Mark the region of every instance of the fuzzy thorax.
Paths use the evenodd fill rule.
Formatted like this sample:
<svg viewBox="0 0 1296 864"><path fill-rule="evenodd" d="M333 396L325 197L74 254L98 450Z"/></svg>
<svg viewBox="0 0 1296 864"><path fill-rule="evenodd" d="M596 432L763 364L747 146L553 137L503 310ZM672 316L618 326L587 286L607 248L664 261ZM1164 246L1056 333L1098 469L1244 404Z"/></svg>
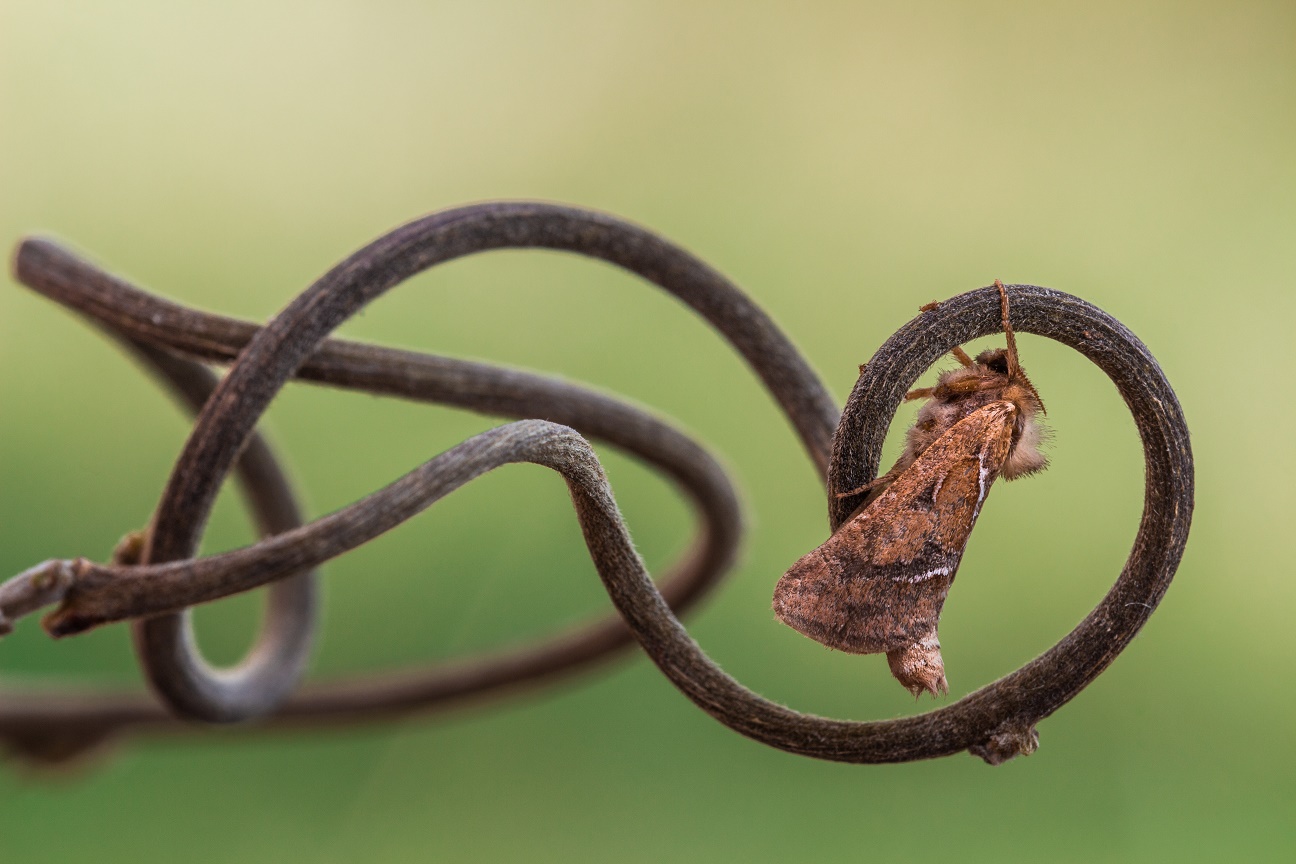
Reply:
<svg viewBox="0 0 1296 864"><path fill-rule="evenodd" d="M971 364L942 372L934 389L920 392L930 397L920 410L906 437L906 450L887 475L893 478L906 470L933 442L969 414L993 402L1004 401L1011 403L1016 411L1012 444L1000 475L1008 480L1038 472L1047 466L1047 459L1040 448L1048 434L1038 418L1045 411L1037 392L1019 365L1010 366L1005 349L983 351Z"/></svg>

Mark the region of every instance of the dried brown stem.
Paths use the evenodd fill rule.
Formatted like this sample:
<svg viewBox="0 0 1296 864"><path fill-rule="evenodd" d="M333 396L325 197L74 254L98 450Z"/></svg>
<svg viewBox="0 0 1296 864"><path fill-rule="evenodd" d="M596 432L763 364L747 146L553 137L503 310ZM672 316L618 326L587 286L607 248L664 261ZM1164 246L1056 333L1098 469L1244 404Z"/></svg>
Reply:
<svg viewBox="0 0 1296 864"><path fill-rule="evenodd" d="M432 377L440 361L320 340L342 320L404 278L441 261L489 248L528 246L567 249L611 261L659 283L698 311L735 345L771 389L821 469L834 412L822 386L771 322L720 276L662 240L605 215L540 204L497 204L452 210L405 226L370 245L331 271L261 331L207 315L158 324L158 300L96 294L78 307L116 329L206 359L226 359L247 346L203 409L158 510L149 557L159 565L119 569L108 584L89 579L73 588L55 625L76 624L81 610L112 607L116 591L138 591L108 618L193 603L195 586L217 585L216 595L242 589L253 571L256 584L327 557L367 538L494 465L523 460L546 464L566 476L590 552L612 600L654 662L693 702L740 733L791 752L848 762L897 762L969 750L994 763L1035 748L1035 723L1059 708L1106 667L1144 623L1169 584L1186 540L1192 504L1192 465L1187 433L1175 396L1148 351L1117 321L1074 297L1030 286L1012 286L1014 326L1073 345L1109 374L1133 411L1146 452L1146 507L1133 553L1113 590L1073 633L1028 666L949 706L915 718L871 723L844 722L804 715L762 699L722 672L689 638L639 561L592 451L575 431L537 420L510 424L467 441L370 497L323 520L225 556L188 561L220 481L276 390L292 375L422 398L376 382L405 362ZM938 358L965 340L999 331L997 296L991 288L945 301L896 333L862 371L834 439L829 488L861 489L874 478L886 427L909 386ZM143 658L157 687L181 714L220 720L236 716L204 679L207 669L188 647L183 626L174 619L168 625L143 624ZM159 710L117 697L61 696L0 705L0 733L17 742L35 721L70 732L162 723ZM301 693L269 722L286 724L368 716L429 704L427 681L396 676ZM22 277L26 262L62 289L94 282L48 246L27 244L17 262ZM834 526L854 509L858 500L828 498ZM482 398L478 411L527 396L513 392ZM608 440L623 431L617 420Z"/></svg>

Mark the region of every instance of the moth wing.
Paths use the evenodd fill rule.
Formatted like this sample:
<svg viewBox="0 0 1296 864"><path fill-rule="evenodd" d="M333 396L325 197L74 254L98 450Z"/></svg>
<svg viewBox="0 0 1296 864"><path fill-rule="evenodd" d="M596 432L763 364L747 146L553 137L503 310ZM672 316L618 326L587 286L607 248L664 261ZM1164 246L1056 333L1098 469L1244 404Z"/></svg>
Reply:
<svg viewBox="0 0 1296 864"><path fill-rule="evenodd" d="M794 629L830 647L852 653L879 653L912 645L933 632L969 536L992 482L1002 468L1010 447L1016 410L1010 402L994 402L969 414L939 437L878 497L842 525L827 541L794 564L777 583L773 607L778 617Z"/></svg>

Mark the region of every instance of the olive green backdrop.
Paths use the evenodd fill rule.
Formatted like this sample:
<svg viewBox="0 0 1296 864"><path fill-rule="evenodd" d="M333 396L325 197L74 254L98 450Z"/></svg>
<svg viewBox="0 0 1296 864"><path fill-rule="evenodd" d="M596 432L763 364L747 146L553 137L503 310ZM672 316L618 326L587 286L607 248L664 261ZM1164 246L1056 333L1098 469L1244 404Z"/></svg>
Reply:
<svg viewBox="0 0 1296 864"><path fill-rule="evenodd" d="M543 693L387 726L300 737L224 734L131 744L71 776L40 778L0 765L0 856L5 860L367 861L956 860L1019 861L1292 860L1295 800L1289 540L1293 518L1290 374L1296 264L1296 10L1288 3L1093 3L1068 11L1026 3L711 4L691 2L73 4L0 0L0 246L33 231L57 235L154 291L213 310L263 320L354 247L421 213L476 200L527 196L617 212L678 241L732 277L774 316L842 400L870 352L923 303L1003 279L1071 291L1119 317L1148 344L1177 388L1195 438L1198 504L1186 557L1164 604L1118 663L1041 729L1040 752L994 769L969 756L887 768L823 764L771 750L728 732L686 701L637 653ZM921 711L888 676L883 660L833 654L773 621L768 597L779 574L827 533L822 490L787 425L740 361L683 307L611 268L551 253L508 251L461 261L415 279L344 328L344 335L547 370L626 395L678 420L720 454L741 485L751 528L739 568L686 623L704 648L748 686L802 710L865 720ZM611 608L586 558L562 482L541 468L515 466L486 477L396 532L329 566L324 631L313 674L328 676L458 656L553 631ZM1074 351L1025 335L1020 349L1056 429L1049 472L996 490L971 543L941 626L953 699L1017 667L1064 635L1105 593L1130 547L1141 505L1142 465L1132 423L1110 384ZM52 556L106 556L119 535L145 523L187 430L181 414L105 340L59 309L0 276L0 575ZM339 507L498 420L298 386L277 400L264 426L284 451L314 515ZM4 680L83 679L139 686L123 626L56 643L29 620L0 645ZM691 516L666 483L611 452L605 462L639 547L656 570L687 546ZM256 625L257 599L241 598L199 611L200 639L213 659L236 659ZM252 536L233 496L222 497L205 548L240 546Z"/></svg>

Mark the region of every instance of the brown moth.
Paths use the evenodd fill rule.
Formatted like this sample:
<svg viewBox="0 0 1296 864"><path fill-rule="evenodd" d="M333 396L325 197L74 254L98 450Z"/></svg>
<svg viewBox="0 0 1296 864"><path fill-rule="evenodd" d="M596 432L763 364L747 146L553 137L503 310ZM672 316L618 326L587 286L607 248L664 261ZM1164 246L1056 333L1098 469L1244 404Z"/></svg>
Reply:
<svg viewBox="0 0 1296 864"><path fill-rule="evenodd" d="M886 652L893 676L916 696L949 692L936 631L940 613L971 531L995 477L1011 480L1043 470L1047 463L1039 448L1045 432L1037 417L1045 412L1042 401L1018 362L1015 338L1009 320L1009 294L997 279L1007 348L984 351L973 360L959 347L951 352L961 366L941 374L935 387L912 390L905 400L928 398L908 432L905 451L889 471L864 487L837 493L839 498L868 491L866 501L820 546L796 562L778 582L772 605L777 616L794 629L832 648L859 654Z"/></svg>

